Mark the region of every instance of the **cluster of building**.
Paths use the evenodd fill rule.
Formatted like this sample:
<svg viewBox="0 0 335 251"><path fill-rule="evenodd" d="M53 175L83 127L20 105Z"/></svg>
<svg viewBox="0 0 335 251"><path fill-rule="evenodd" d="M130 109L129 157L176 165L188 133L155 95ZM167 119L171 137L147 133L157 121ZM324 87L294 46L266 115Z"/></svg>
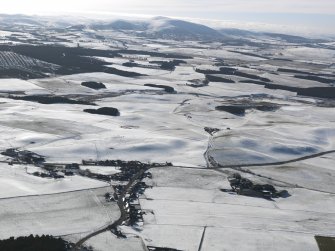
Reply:
<svg viewBox="0 0 335 251"><path fill-rule="evenodd" d="M29 164L40 165L45 162L45 158L42 156L33 152L25 150L20 150L16 148L11 148L7 149L3 152L1 152L2 155L7 156L12 158L11 162L8 164Z"/></svg>
<svg viewBox="0 0 335 251"><path fill-rule="evenodd" d="M269 184L255 184L250 180L246 178L244 178L238 173L234 173L228 177L228 180L233 191L240 195L248 196L253 197L257 197L269 199L281 197L288 197L289 195L287 191L286 190L278 191L277 191L275 187Z"/></svg>
<svg viewBox="0 0 335 251"><path fill-rule="evenodd" d="M113 185L114 194L106 193L105 196L106 201L111 202L109 201L118 202L121 198L121 203L126 213L126 217L127 219L125 223L126 225L133 226L143 222L143 215L146 213L142 211L139 201L140 195L144 194L145 190L150 187L144 182L140 180L148 176L145 172L142 177L140 177L138 182L133 185L128 193L123 197L122 196L123 190L124 192L125 186L123 185Z"/></svg>

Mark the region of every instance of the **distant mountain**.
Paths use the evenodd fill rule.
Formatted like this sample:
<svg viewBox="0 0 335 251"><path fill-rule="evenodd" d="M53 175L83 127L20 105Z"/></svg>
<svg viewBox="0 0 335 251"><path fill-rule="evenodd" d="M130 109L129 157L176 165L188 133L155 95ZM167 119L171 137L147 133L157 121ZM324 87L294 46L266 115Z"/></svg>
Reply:
<svg viewBox="0 0 335 251"><path fill-rule="evenodd" d="M223 35L218 31L204 25L194 23L181 20L171 19L162 17L158 17L151 20L151 21L146 32L147 35L157 38L162 38L182 40L188 40L186 39L195 40L205 40L222 39Z"/></svg>
<svg viewBox="0 0 335 251"><path fill-rule="evenodd" d="M233 37L241 37L245 39L256 38L271 39L278 40L290 43L318 43L327 42L325 41L327 40L306 38L301 36L290 35L277 33L265 32L258 32L239 29L228 28L224 28L219 30L222 35Z"/></svg>
<svg viewBox="0 0 335 251"><path fill-rule="evenodd" d="M88 26L84 25L78 24L80 25L73 25L66 27L67 30L76 31L82 31L88 28L86 27Z"/></svg>
<svg viewBox="0 0 335 251"><path fill-rule="evenodd" d="M263 34L273 38L278 38L284 41L291 43L319 43L326 42L326 40L320 39L312 39L299 36L290 35L277 33L261 33Z"/></svg>
<svg viewBox="0 0 335 251"><path fill-rule="evenodd" d="M91 28L97 30L110 30L137 31L145 31L147 28L149 24L147 22L139 21L118 20L117 20L115 21L114 21L106 23L102 23L102 22L91 25Z"/></svg>
<svg viewBox="0 0 335 251"><path fill-rule="evenodd" d="M50 29L58 28L65 29L67 28L72 29L80 30L85 28L87 24L84 22L91 22L93 21L81 18L73 17L50 17L38 16L18 15L14 15L0 14L0 26L13 27L11 28L17 27L32 26Z"/></svg>
<svg viewBox="0 0 335 251"><path fill-rule="evenodd" d="M217 30L222 34L223 34L227 36L231 36L246 37L256 36L260 35L260 33L251 31L244 30L240 29L232 28L224 28Z"/></svg>
<svg viewBox="0 0 335 251"><path fill-rule="evenodd" d="M12 25L16 24L21 25L41 25L42 23L36 18L32 16L20 15L11 15L1 14L0 17L0 22L6 24L4 23L9 23Z"/></svg>
<svg viewBox="0 0 335 251"><path fill-rule="evenodd" d="M91 25L91 29L102 30L107 30L130 31L136 31L140 34L148 37L157 38L169 39L184 40L190 39L191 40L207 40L220 39L224 36L220 32L207 26L190 22L162 17L157 17L152 19L143 21L139 21L117 20L112 22L106 23L99 23Z"/></svg>

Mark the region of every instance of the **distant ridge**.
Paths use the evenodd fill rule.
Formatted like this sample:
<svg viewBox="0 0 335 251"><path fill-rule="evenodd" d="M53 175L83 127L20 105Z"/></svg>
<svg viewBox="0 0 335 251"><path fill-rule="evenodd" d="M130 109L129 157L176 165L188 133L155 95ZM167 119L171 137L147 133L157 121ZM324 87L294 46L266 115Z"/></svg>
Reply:
<svg viewBox="0 0 335 251"><path fill-rule="evenodd" d="M0 23L4 25L9 22L19 27L39 26L50 28L77 31L90 30L112 30L120 32L131 32L141 36L157 39L188 40L211 41L231 42L236 44L246 42L250 42L254 39L276 40L277 41L291 43L317 43L328 42L328 40L307 38L300 36L277 33L265 32L258 32L232 28L212 28L208 26L196 23L178 19L174 19L161 16L149 19L119 19L100 21L93 19L86 19L78 17L65 17L60 21L55 17L28 16L26 15L14 15L0 14Z"/></svg>

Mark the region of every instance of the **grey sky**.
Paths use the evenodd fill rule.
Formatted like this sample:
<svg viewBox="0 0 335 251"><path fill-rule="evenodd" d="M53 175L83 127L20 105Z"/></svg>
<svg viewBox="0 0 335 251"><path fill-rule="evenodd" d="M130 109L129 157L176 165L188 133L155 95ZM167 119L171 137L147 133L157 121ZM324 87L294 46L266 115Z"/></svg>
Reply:
<svg viewBox="0 0 335 251"><path fill-rule="evenodd" d="M0 12L4 13L41 14L67 14L74 13L78 15L90 14L91 15L99 15L113 13L126 13L134 15L136 14L154 16L164 16L185 17L201 19L231 20L241 24L246 23L258 25L267 24L279 27L281 25L288 26L314 31L318 31L321 33L330 33L335 34L335 0L120 0L59 0L55 1L39 0L0 0L1 6Z"/></svg>

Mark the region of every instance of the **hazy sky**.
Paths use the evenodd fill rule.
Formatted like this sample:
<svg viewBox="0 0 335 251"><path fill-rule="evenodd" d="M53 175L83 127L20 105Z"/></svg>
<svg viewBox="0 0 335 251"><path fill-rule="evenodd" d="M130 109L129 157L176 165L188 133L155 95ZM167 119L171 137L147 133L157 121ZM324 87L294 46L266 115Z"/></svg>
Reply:
<svg viewBox="0 0 335 251"><path fill-rule="evenodd" d="M184 17L221 20L230 20L242 22L262 23L280 25L290 25L298 27L304 27L314 31L327 32L335 34L335 0L58 0L54 1L40 0L0 0L0 12L4 13L41 14L55 14L59 13L64 14L74 13L82 15L88 13L91 15L95 14L122 13L136 14L154 16L163 16Z"/></svg>

